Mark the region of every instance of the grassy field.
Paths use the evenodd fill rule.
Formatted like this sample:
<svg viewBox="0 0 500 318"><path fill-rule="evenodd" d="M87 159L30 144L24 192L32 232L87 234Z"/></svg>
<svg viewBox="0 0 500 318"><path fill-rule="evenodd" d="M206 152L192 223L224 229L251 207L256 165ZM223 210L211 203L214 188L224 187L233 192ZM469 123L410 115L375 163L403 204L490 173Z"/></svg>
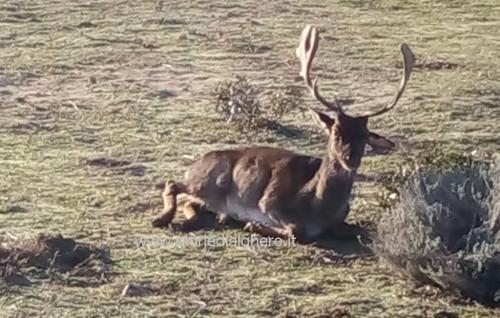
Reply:
<svg viewBox="0 0 500 318"><path fill-rule="evenodd" d="M373 176L397 170L406 154L432 142L445 149L488 154L500 151L500 5L498 0L431 0L239 1L212 0L120 1L4 0L0 6L0 230L1 239L60 233L69 238L107 250L113 263L99 284L71 284L71 277L55 280L32 276L30 285L1 284L0 317L106 317L110 316L155 317L235 316L256 317L444 317L500 317L500 311L441 293L433 288L411 284L374 256L354 256L308 246L256 248L237 247L136 247L135 238L190 237L195 235L222 236L249 236L237 230L185 234L151 228L153 210L161 205L159 184L167 179L180 179L192 158L205 152L249 143L244 135L227 126L214 109L213 91L218 82L242 75L262 89L264 98L277 89L303 85L298 78L299 64L294 52L301 30L307 23L320 27L322 38L316 64L324 95L338 93L339 97L356 99L350 113L376 106L391 96L399 78L401 66L398 45L405 40L415 52L418 63L403 99L393 111L370 122L370 128L399 142L402 149L390 156L365 157L361 172ZM321 156L324 142L308 117L297 110L287 115L280 124L303 132L292 139L276 131L256 131L251 143L266 144ZM382 211L374 198L381 187L376 183L361 182L356 185L350 220L366 223L377 222ZM129 283L136 293L121 293ZM314 104L304 89L305 104Z"/></svg>

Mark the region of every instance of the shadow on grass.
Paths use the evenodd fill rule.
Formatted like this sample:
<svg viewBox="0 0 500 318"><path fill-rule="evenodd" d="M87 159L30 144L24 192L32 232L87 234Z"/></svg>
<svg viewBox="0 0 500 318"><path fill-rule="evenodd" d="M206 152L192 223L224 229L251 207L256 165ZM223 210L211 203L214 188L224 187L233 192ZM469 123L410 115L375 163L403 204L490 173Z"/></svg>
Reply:
<svg viewBox="0 0 500 318"><path fill-rule="evenodd" d="M291 126L286 126L279 123L278 122L270 120L266 122L265 127L269 130L273 132L278 135L285 137L289 139L301 139L305 137L306 133L304 130L297 127Z"/></svg>
<svg viewBox="0 0 500 318"><path fill-rule="evenodd" d="M344 224L338 234L334 232L324 234L314 240L305 242L297 241L298 244L305 245L309 245L325 251L331 251L330 255L335 255L336 258L348 257L350 259L373 256L373 253L370 247L373 235L370 224ZM230 229L243 230L245 223L233 219L227 220L222 225L218 220L215 214L209 212L205 213L201 213L199 218L194 222L186 221L183 223L174 223L169 225L170 230L177 232L187 233L199 231L215 231L217 232Z"/></svg>
<svg viewBox="0 0 500 318"><path fill-rule="evenodd" d="M344 255L353 258L372 256L373 253L370 247L372 240L372 234L366 225L353 224L347 224L348 231L339 236L334 233L328 233L323 235L313 242L311 244L319 248L335 252L336 255L340 256Z"/></svg>

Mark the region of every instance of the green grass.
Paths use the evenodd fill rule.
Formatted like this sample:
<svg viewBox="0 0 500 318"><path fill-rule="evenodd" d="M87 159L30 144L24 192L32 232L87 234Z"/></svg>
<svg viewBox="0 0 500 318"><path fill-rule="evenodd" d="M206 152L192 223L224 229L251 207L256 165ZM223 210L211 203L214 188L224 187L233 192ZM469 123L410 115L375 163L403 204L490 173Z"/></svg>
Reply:
<svg viewBox="0 0 500 318"><path fill-rule="evenodd" d="M356 98L356 104L348 109L351 113L379 105L392 95L400 75L398 43L408 41L419 60L455 62L459 67L447 70L416 69L400 105L386 115L372 121L369 127L400 142L405 150L434 139L446 149L492 153L499 151L500 81L500 6L497 1L346 1L213 1L85 1L39 0L24 2L5 0L0 8L0 235L32 236L38 233L56 233L110 250L116 274L112 282L96 287L79 288L37 279L31 287L10 286L1 289L0 315L80 317L130 316L279 316L430 317L444 310L465 317L499 316L497 311L444 295L431 288L414 286L373 257L331 263L322 261L325 252L309 246L249 250L241 247L215 248L136 248L134 236L184 236L151 228L152 210L161 204L160 190L155 185L169 178L180 179L191 158L210 150L232 147L247 141L218 120L211 94L217 83L242 74L269 94L276 88L297 85L299 65L294 51L303 25L312 23L323 30L315 71L320 77L324 95L338 93L340 98ZM309 118L296 111L283 119L282 124L306 131L303 138L290 139L273 132L261 132L255 141L320 156L323 144ZM358 183L350 220L377 222L382 210L376 205L377 183ZM365 158L361 172L371 175L396 170L404 155L402 151L390 156ZM156 287L156 292L138 297L119 297L124 286L131 283ZM113 168L91 165L87 161L101 158L126 161L130 164ZM229 230L208 235L246 235L239 231ZM314 105L307 94L305 103Z"/></svg>

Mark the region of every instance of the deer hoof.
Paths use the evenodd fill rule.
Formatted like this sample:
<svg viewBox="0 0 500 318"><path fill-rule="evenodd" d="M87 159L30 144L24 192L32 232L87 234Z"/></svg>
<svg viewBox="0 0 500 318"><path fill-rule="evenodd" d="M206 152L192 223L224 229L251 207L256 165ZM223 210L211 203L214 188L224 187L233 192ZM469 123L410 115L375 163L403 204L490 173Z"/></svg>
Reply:
<svg viewBox="0 0 500 318"><path fill-rule="evenodd" d="M157 218L152 221L152 225L153 227L157 227L159 228L168 226L168 224L166 225L164 225L164 223L162 219L161 218Z"/></svg>
<svg viewBox="0 0 500 318"><path fill-rule="evenodd" d="M162 228L168 227L171 222L173 218L173 216L166 214L168 215L163 215L157 218L152 221L152 225L153 227Z"/></svg>
<svg viewBox="0 0 500 318"><path fill-rule="evenodd" d="M224 225L228 223L228 215L225 213L221 213L217 215L217 219L218 223Z"/></svg>
<svg viewBox="0 0 500 318"><path fill-rule="evenodd" d="M244 227L243 229L246 231L255 233L262 229L262 225L260 223L254 222L248 222Z"/></svg>

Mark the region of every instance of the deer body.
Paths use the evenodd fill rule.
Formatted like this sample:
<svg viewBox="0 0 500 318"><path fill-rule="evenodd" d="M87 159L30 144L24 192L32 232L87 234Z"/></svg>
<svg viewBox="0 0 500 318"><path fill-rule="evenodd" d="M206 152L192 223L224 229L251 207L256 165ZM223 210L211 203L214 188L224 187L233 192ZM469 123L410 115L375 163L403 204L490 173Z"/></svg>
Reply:
<svg viewBox="0 0 500 318"><path fill-rule="evenodd" d="M282 149L263 147L253 147L209 152L193 163L186 173L184 184L172 181L167 182L163 195L164 203L164 213L153 221L153 225L159 227L167 226L173 219L178 206L177 195L184 194L184 213L188 219L184 224L193 225L199 221L201 210L209 210L219 215L222 219L229 217L246 223L246 229L265 235L288 237L292 235L303 241L309 241L326 232L334 234L342 231L345 219L349 211L349 200L355 175L364 154L365 147L368 143L376 152L386 152L393 149L395 145L387 139L368 130L367 125L369 117L382 114L393 108L402 95L414 64L413 54L407 45L402 45L404 73L395 97L380 110L355 117L346 114L338 102L328 102L320 94L317 81L310 78L312 62L318 47L318 37L316 28L308 26L303 31L297 53L301 63L301 75L313 96L322 104L336 113L334 118L311 108L314 117L321 126L328 138L325 154L322 159L298 154Z"/></svg>
<svg viewBox="0 0 500 318"><path fill-rule="evenodd" d="M257 222L263 225L273 227L293 227L299 236L312 237L318 235L326 228L343 221L348 212L348 205L354 173L336 167L337 163L328 159L321 159L309 156L296 154L282 149L261 147L209 152L191 165L186 174L184 183L186 192L202 200L210 210L226 215L243 222Z"/></svg>

